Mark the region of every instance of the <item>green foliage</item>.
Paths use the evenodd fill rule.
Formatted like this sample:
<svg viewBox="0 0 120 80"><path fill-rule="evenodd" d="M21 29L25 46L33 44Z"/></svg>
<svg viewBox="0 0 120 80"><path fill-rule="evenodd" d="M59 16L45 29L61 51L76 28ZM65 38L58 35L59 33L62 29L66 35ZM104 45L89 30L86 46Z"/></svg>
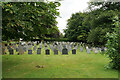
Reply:
<svg viewBox="0 0 120 80"><path fill-rule="evenodd" d="M56 19L58 15L59 17L59 12L57 11L57 7L61 5L60 4L59 2L4 2L6 3L2 3L3 22L3 27L2 29L3 33L3 37L2 35L3 40L8 40L12 39L19 40L21 38L23 38L25 40L30 40L37 37L42 38L44 38L46 34L51 34L51 31L54 35L54 33L59 32L57 27L56 24L57 24Z"/></svg>
<svg viewBox="0 0 120 80"><path fill-rule="evenodd" d="M76 40L93 44L95 46L104 46L106 44L107 38L105 36L107 32L111 33L113 32L113 28L115 27L113 19L117 14L120 10L119 5L120 5L119 2L108 2L104 1L106 2L89 2L89 8L87 13L87 11L82 13L81 12L73 14L72 15L72 16L69 20L68 18L67 28L68 29L64 30L65 34L65 37L69 39L70 40L74 40L72 41Z"/></svg>
<svg viewBox="0 0 120 80"><path fill-rule="evenodd" d="M106 28L104 29L100 27L98 27L96 28L91 30L88 35L89 35L87 38L87 42L89 43L93 43L94 46L98 45L96 46L101 45L101 46L104 45L106 43L106 39L105 35L107 31L108 33L109 29L110 28Z"/></svg>
<svg viewBox="0 0 120 80"><path fill-rule="evenodd" d="M114 32L112 33L107 33L106 37L107 37L108 40L107 41L106 47L108 48L106 53L110 59L110 62L108 66L111 68L118 69L120 69L120 53L119 46L120 48L119 44L120 38L120 31L119 33L120 29L119 23L120 25L119 21L117 21L115 22L116 28L114 28Z"/></svg>
<svg viewBox="0 0 120 80"><path fill-rule="evenodd" d="M65 37L68 38L69 40L78 41L79 40L79 41L85 41L87 36L86 35L89 29L88 27L83 25L83 22L86 15L87 15L87 13L82 13L80 12L80 13L72 14L72 17L70 19L68 19L68 23L67 23L67 29L64 30L65 33ZM83 36L82 38L80 36ZM83 38L84 37L84 38Z"/></svg>

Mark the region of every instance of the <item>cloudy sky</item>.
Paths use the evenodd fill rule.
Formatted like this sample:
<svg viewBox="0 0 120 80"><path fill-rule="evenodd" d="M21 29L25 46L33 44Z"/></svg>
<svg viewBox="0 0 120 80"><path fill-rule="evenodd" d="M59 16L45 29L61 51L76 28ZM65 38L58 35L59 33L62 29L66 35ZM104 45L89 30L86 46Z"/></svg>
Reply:
<svg viewBox="0 0 120 80"><path fill-rule="evenodd" d="M62 0L64 1L60 1L61 5L58 9L59 9L60 15L61 16L57 18L58 24L59 25L57 25L61 33L63 33L63 29L65 29L66 28L67 20L68 19L70 18L72 14L80 11L82 12L87 9L88 5L87 2L89 2L89 0Z"/></svg>

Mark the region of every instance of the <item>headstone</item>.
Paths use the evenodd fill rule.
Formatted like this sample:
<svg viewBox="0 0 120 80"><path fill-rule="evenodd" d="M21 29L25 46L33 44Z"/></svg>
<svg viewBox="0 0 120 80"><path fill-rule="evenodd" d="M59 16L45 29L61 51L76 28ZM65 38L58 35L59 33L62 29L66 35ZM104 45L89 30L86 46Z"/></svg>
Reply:
<svg viewBox="0 0 120 80"><path fill-rule="evenodd" d="M23 54L24 53L23 46L19 45L19 54Z"/></svg>
<svg viewBox="0 0 120 80"><path fill-rule="evenodd" d="M104 47L102 47L101 50L103 53L105 51Z"/></svg>
<svg viewBox="0 0 120 80"><path fill-rule="evenodd" d="M97 48L96 50L95 48L95 54L99 53L98 52Z"/></svg>
<svg viewBox="0 0 120 80"><path fill-rule="evenodd" d="M27 49L24 45L23 49L26 53Z"/></svg>
<svg viewBox="0 0 120 80"><path fill-rule="evenodd" d="M83 46L81 46L80 51L83 52Z"/></svg>
<svg viewBox="0 0 120 80"><path fill-rule="evenodd" d="M76 54L76 49L73 49L72 52L72 54Z"/></svg>
<svg viewBox="0 0 120 80"><path fill-rule="evenodd" d="M37 46L34 46L34 52L37 48Z"/></svg>
<svg viewBox="0 0 120 80"><path fill-rule="evenodd" d="M64 48L62 51L63 56L64 54L68 55L68 51L67 48Z"/></svg>
<svg viewBox="0 0 120 80"><path fill-rule="evenodd" d="M18 50L20 49L16 48L16 52L20 51Z"/></svg>
<svg viewBox="0 0 120 80"><path fill-rule="evenodd" d="M88 48L87 51L88 55L89 54L91 53L91 49Z"/></svg>
<svg viewBox="0 0 120 80"><path fill-rule="evenodd" d="M50 55L50 50L48 49L45 50L46 55Z"/></svg>
<svg viewBox="0 0 120 80"><path fill-rule="evenodd" d="M11 48L8 44L7 49L9 50Z"/></svg>
<svg viewBox="0 0 120 80"><path fill-rule="evenodd" d="M28 54L32 54L32 50L28 50Z"/></svg>
<svg viewBox="0 0 120 80"><path fill-rule="evenodd" d="M14 52L12 48L9 49L9 54L12 55L14 54Z"/></svg>
<svg viewBox="0 0 120 80"><path fill-rule="evenodd" d="M41 54L41 48L38 48L37 53L37 54Z"/></svg>
<svg viewBox="0 0 120 80"><path fill-rule="evenodd" d="M54 55L58 55L58 50L56 49L54 49Z"/></svg>
<svg viewBox="0 0 120 80"><path fill-rule="evenodd" d="M40 48L42 48L42 44L40 44Z"/></svg>

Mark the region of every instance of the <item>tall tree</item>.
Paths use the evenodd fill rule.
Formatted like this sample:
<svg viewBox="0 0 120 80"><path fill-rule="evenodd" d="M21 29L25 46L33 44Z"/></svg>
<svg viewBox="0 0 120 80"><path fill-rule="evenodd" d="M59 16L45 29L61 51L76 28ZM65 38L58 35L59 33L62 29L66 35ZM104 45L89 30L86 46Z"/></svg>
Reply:
<svg viewBox="0 0 120 80"><path fill-rule="evenodd" d="M34 38L44 38L46 34L51 34L51 32L55 32L56 30L58 31L57 25L56 27L57 22L56 19L58 15L59 17L59 12L57 11L57 7L61 5L60 4L59 2L5 2L7 3L2 3L2 8L3 18L2 27L3 25L2 29L3 33L2 36L3 40L8 40L12 39L19 40L21 37L24 40L30 40Z"/></svg>
<svg viewBox="0 0 120 80"><path fill-rule="evenodd" d="M67 23L67 29L64 30L65 33L65 37L67 37L69 40L74 40L74 41L80 40L83 41L87 39L82 39L82 38L80 38L80 36L84 36L84 38L86 38L87 31L89 30L86 26L83 26L84 19L87 14L87 13L81 13L80 11L79 13L72 14L72 17L70 19L68 19L68 23ZM79 36L79 37L78 37Z"/></svg>

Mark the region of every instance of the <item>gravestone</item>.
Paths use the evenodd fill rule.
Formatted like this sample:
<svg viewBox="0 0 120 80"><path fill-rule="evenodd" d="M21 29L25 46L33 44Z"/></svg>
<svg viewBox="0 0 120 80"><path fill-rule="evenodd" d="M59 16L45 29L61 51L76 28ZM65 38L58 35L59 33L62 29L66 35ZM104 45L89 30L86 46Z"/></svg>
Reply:
<svg viewBox="0 0 120 80"><path fill-rule="evenodd" d="M46 55L50 55L50 50L48 49L45 50Z"/></svg>
<svg viewBox="0 0 120 80"><path fill-rule="evenodd" d="M88 48L87 51L88 55L89 54L91 53L91 49Z"/></svg>
<svg viewBox="0 0 120 80"><path fill-rule="evenodd" d="M28 50L28 54L32 54L32 50Z"/></svg>
<svg viewBox="0 0 120 80"><path fill-rule="evenodd" d="M20 49L16 48L16 52L20 51L18 50Z"/></svg>
<svg viewBox="0 0 120 80"><path fill-rule="evenodd" d="M99 53L98 52L97 48L96 50L95 48L95 54Z"/></svg>
<svg viewBox="0 0 120 80"><path fill-rule="evenodd" d="M40 44L40 48L42 48L42 44Z"/></svg>
<svg viewBox="0 0 120 80"><path fill-rule="evenodd" d="M34 46L34 52L37 48L37 46Z"/></svg>
<svg viewBox="0 0 120 80"><path fill-rule="evenodd" d="M101 50L103 53L105 51L104 47L102 47Z"/></svg>
<svg viewBox="0 0 120 80"><path fill-rule="evenodd" d="M12 48L9 49L9 54L12 55L14 54L14 52Z"/></svg>
<svg viewBox="0 0 120 80"><path fill-rule="evenodd" d="M80 51L83 52L83 46L81 46Z"/></svg>
<svg viewBox="0 0 120 80"><path fill-rule="evenodd" d="M76 49L73 49L72 52L72 54L76 54Z"/></svg>
<svg viewBox="0 0 120 80"><path fill-rule="evenodd" d="M38 48L37 53L37 54L41 54L41 48Z"/></svg>
<svg viewBox="0 0 120 80"><path fill-rule="evenodd" d="M11 48L8 44L7 49L9 50Z"/></svg>
<svg viewBox="0 0 120 80"><path fill-rule="evenodd" d="M58 50L56 49L54 49L54 55L58 55Z"/></svg>
<svg viewBox="0 0 120 80"><path fill-rule="evenodd" d="M24 53L23 46L19 45L19 54L23 54Z"/></svg>
<svg viewBox="0 0 120 80"><path fill-rule="evenodd" d="M32 43L32 46L34 46L34 43Z"/></svg>
<svg viewBox="0 0 120 80"><path fill-rule="evenodd" d="M64 48L62 51L63 56L64 54L67 55L68 55L68 51L67 48Z"/></svg>
<svg viewBox="0 0 120 80"><path fill-rule="evenodd" d="M24 45L23 49L26 53L27 49Z"/></svg>

